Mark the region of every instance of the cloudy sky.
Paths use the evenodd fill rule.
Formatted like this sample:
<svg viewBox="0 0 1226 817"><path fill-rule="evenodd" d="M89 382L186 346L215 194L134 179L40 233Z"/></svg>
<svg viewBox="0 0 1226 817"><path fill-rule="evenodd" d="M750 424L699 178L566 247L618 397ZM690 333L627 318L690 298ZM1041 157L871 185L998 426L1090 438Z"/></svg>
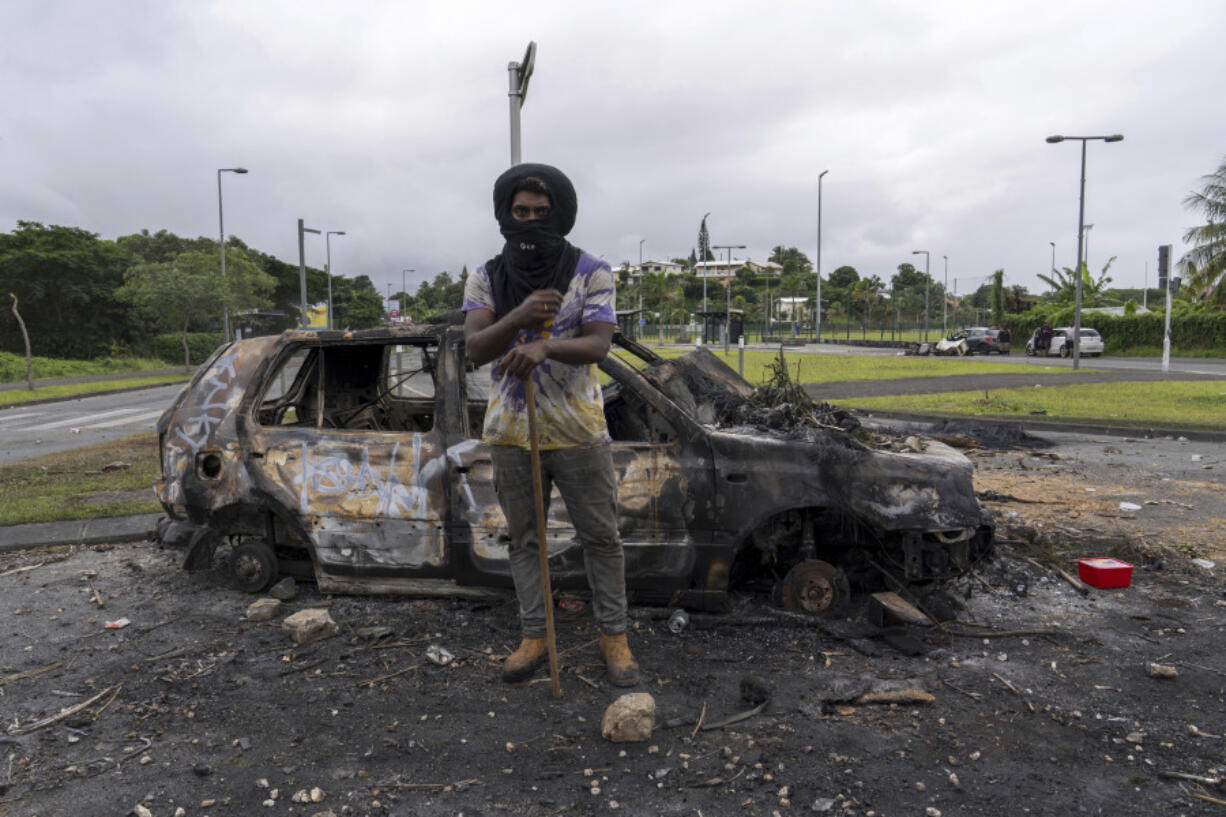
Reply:
<svg viewBox="0 0 1226 817"><path fill-rule="evenodd" d="M822 270L845 264L886 279L919 248L931 251L933 276L968 291L1002 267L1008 282L1043 290L1035 275L1048 269L1054 240L1057 266L1073 266L1077 234L1079 143L1045 144L1048 134L1125 134L1123 143L1090 143L1086 210L1091 268L1119 256L1110 273L1120 286L1153 285L1158 244L1175 244L1198 217L1180 203L1226 156L1226 108L1220 88L1226 75L1226 5L1219 0L1008 2L637 2L361 2L4 0L0 16L0 230L12 230L19 219L78 226L110 238L143 229L217 237L217 167L245 166L250 175L223 177L226 229L256 248L297 263L296 222L348 234L331 240L334 272L369 275L384 293L410 267L409 288L440 271L476 266L500 247L489 198L493 180L509 163L507 67L535 39L539 52L523 115L523 159L557 164L575 180L581 206L572 241L614 264L638 260L640 238L648 259L688 255L706 211L713 244L747 244L736 256L762 259L778 243L817 253L818 173L827 169L822 196ZM324 241L308 235L307 263L323 267Z"/></svg>

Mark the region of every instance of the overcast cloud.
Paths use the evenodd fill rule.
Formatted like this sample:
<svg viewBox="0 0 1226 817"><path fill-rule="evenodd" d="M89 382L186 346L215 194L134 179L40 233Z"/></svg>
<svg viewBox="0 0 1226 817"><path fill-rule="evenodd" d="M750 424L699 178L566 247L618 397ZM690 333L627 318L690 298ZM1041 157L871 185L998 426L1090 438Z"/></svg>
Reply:
<svg viewBox="0 0 1226 817"><path fill-rule="evenodd" d="M613 263L637 262L640 238L650 259L689 255L706 211L713 244L748 244L737 256L764 259L777 243L816 255L817 175L828 168L823 185L822 270L846 264L886 279L919 248L931 251L933 273L969 291L1000 267L1008 280L1039 292L1055 241L1057 266L1073 266L1077 227L1078 143L1044 144L1047 134L1125 134L1122 144L1090 143L1086 209L1092 270L1118 255L1110 274L1120 286L1154 285L1157 245L1175 243L1198 220L1180 202L1226 155L1226 114L1220 89L1226 71L1226 5L1219 2L807 2L428 3L406 2L70 2L7 0L0 9L0 231L27 220L81 227L111 238L143 229L217 238L216 168L246 166L250 175L224 177L226 232L287 261L297 262L296 223L349 233L331 241L334 272L400 286L403 268L415 268L408 288L440 271L474 267L501 247L489 199L494 178L509 164L507 66L534 39L540 51L523 114L523 159L557 164L573 178L580 196L573 242ZM324 241L308 236L307 263L324 266Z"/></svg>

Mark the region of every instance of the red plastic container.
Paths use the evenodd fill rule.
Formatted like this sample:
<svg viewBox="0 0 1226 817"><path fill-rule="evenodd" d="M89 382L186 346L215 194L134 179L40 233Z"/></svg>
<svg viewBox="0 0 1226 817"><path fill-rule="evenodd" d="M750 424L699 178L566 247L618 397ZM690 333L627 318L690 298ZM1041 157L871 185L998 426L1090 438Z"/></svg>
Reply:
<svg viewBox="0 0 1226 817"><path fill-rule="evenodd" d="M1082 581L1092 586L1103 589L1128 587L1131 583L1133 565L1111 557L1090 557L1078 559L1079 576Z"/></svg>

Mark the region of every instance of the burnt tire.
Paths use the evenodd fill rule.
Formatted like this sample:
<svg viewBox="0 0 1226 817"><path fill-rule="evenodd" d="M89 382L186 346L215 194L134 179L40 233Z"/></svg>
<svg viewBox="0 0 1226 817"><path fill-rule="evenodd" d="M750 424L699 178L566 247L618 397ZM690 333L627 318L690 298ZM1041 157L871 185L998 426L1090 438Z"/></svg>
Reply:
<svg viewBox="0 0 1226 817"><path fill-rule="evenodd" d="M271 586L278 577L277 559L275 553L265 542L257 541L244 541L232 549L229 557L227 574L229 581L234 588L247 593L259 593Z"/></svg>

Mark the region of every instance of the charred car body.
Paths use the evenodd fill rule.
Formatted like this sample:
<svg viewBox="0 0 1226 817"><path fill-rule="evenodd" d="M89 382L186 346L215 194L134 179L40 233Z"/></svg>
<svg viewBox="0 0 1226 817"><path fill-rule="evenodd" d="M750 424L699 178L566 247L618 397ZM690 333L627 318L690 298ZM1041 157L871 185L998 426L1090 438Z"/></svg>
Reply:
<svg viewBox="0 0 1226 817"><path fill-rule="evenodd" d="M162 475L154 488L169 516L162 541L185 548L185 568L211 567L216 551L239 587L260 591L282 572L311 575L328 592L476 595L512 585L489 448L480 439L490 375L467 364L460 328L430 324L346 333L294 331L232 343L215 352L158 422ZM625 547L627 586L636 601L722 610L730 587L749 581L773 581L790 607L827 610L847 595L848 582L872 584L885 570L912 582L944 577L991 551L993 527L972 490L972 464L957 451L933 441L923 453L876 450L841 429L822 429L806 438L715 427L717 403L747 399L754 389L705 349L668 360L621 338L601 368L610 378L603 397L619 484L619 527ZM583 560L563 504L554 497L548 520L551 571L556 587L586 588Z"/></svg>

